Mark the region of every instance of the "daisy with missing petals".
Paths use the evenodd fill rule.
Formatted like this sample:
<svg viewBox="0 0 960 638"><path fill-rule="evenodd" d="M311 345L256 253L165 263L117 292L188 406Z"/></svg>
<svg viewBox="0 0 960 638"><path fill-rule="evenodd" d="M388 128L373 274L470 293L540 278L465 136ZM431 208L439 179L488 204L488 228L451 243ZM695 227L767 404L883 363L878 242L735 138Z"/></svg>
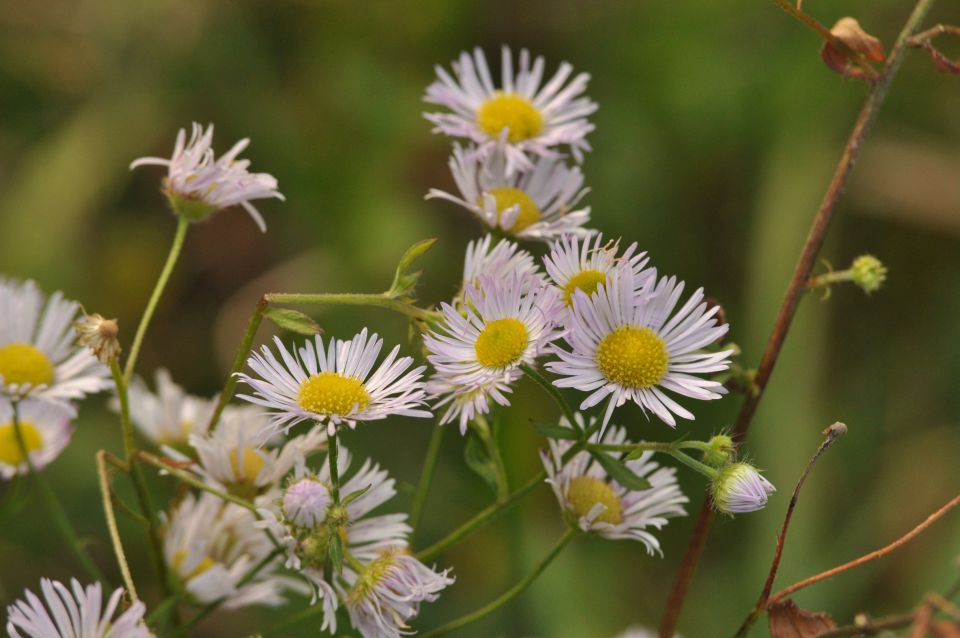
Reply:
<svg viewBox="0 0 960 638"><path fill-rule="evenodd" d="M602 422L605 428L614 409L629 400L655 415L670 426L676 426L674 415L687 419L694 419L694 415L668 396L665 391L703 400L717 399L726 392L721 383L693 375L721 372L728 368L731 351L705 352L701 349L719 340L728 330L728 325L718 325L715 306L709 309L699 288L680 309L673 312L685 286L673 277L661 279L650 293L638 293L634 272L621 268L611 275L609 281L589 297L582 290L575 291L564 337L572 351L555 350L559 360L547 363L547 369L563 378L553 381L557 387L571 387L592 393L579 406L585 410L610 397Z"/></svg>
<svg viewBox="0 0 960 638"><path fill-rule="evenodd" d="M328 434L333 435L337 425L344 423L353 428L357 422L382 419L392 415L428 418L433 416L429 411L418 409L424 402L424 383L421 378L426 366L419 366L407 372L413 362L412 357L397 357L400 346L395 346L375 372L371 373L384 341L376 334L369 335L366 327L349 341L331 339L325 347L319 335L294 352L289 352L278 337L274 339L282 361L278 360L268 346L263 346L261 353L254 353L246 362L257 377L239 373L239 378L253 389L255 395L238 395L244 399L273 411L270 423L264 433L265 437L281 429L285 432L301 421L310 420L328 424Z"/></svg>
<svg viewBox="0 0 960 638"><path fill-rule="evenodd" d="M119 606L124 590L119 588L112 593L104 609L102 587L99 582L83 587L74 579L69 589L62 583L43 578L40 585L44 601L27 589L24 594L24 600L17 600L7 608L7 631L12 638L152 638L154 635L143 622L145 607L142 602L136 602L117 617L113 617Z"/></svg>
<svg viewBox="0 0 960 638"><path fill-rule="evenodd" d="M0 393L14 399L26 396L67 404L72 400L112 387L107 367L100 363L89 349L75 345L75 333L73 323L79 307L77 302L65 299L59 291L47 298L33 281L18 282L0 278Z"/></svg>
<svg viewBox="0 0 960 638"><path fill-rule="evenodd" d="M510 384L520 376L518 371L510 371L506 376L469 384L459 384L436 373L427 381L426 388L428 398L437 402L433 404L433 409L438 412L445 408L439 423L441 426L458 419L460 434L465 434L469 424L479 415L489 414L491 400L502 406L509 406L509 401L505 395L512 392Z"/></svg>
<svg viewBox="0 0 960 638"><path fill-rule="evenodd" d="M649 261L646 252L637 252L637 243L632 243L618 258L619 242L609 242L605 244L601 234L592 239L587 238L582 241L574 236L565 236L552 244L550 253L543 258L544 266L550 278L562 293L564 304L571 307L573 291L581 290L588 296L592 295L598 287L605 284L613 270L618 267L625 267L632 271L635 284L638 290L649 286L656 281L656 269L645 267Z"/></svg>
<svg viewBox="0 0 960 638"><path fill-rule="evenodd" d="M516 243L506 239L501 239L491 248L493 238L489 234L480 239L470 241L465 252L463 282L464 287L470 284L477 286L481 275L494 279L503 279L515 273L523 277L538 280L542 279L538 268L529 252L520 248ZM462 289L458 297L462 297Z"/></svg>
<svg viewBox="0 0 960 638"><path fill-rule="evenodd" d="M190 435L190 443L198 458L198 463L192 468L207 482L244 499L251 500L270 491L308 454L321 448L326 440L325 428L316 427L306 434L284 441L279 449L264 448L261 434L268 425L268 418L255 406L246 406L242 408L232 407L225 411L222 421L214 432L204 436ZM173 450L167 450L170 456L184 461L189 459Z"/></svg>
<svg viewBox="0 0 960 638"><path fill-rule="evenodd" d="M588 190L583 187L584 176L578 167L568 167L561 158L543 157L536 160L529 172L508 174L504 154L497 152L491 153L484 160L456 145L449 165L461 197L435 189L429 191L427 198L443 198L468 209L489 228L498 229L522 239L550 240L565 234L589 236L593 231L582 227L590 220L590 207L574 209Z"/></svg>
<svg viewBox="0 0 960 638"><path fill-rule="evenodd" d="M190 450L188 443L191 435L205 435L217 402L216 398L210 399L189 395L180 386L173 382L169 372L164 369L158 369L155 376L156 382L156 393L151 392L140 378L134 378L129 387L130 418L143 435L158 446L170 446L182 451ZM119 410L119 404L115 401L112 407Z"/></svg>
<svg viewBox="0 0 960 638"><path fill-rule="evenodd" d="M450 113L426 113L425 117L435 125L434 131L453 137L466 138L477 144L476 152L484 158L496 149L506 155L506 174L530 171L534 166L526 154L556 157L558 153L555 147L567 145L578 163L590 148L585 138L595 127L585 118L596 110L598 105L582 95L588 85L589 74L579 73L568 83L574 67L564 61L550 80L541 86L545 61L539 56L531 63L529 51L520 50L519 67L515 75L513 57L508 47L502 47L501 88L495 87L483 52L478 47L471 55L465 51L452 65L456 79L440 66L435 68L439 79L427 88L424 101L448 108Z"/></svg>
<svg viewBox="0 0 960 638"><path fill-rule="evenodd" d="M199 124L193 123L191 138L187 141L185 128L178 132L172 158L141 157L130 164L131 169L147 165L168 166L168 174L163 183L163 190L175 212L185 218L194 221L204 220L217 211L237 205L242 206L256 223L262 232L266 232L266 225L261 213L249 202L256 199L273 198L284 200L284 196L277 190L277 179L267 173L251 173L247 170L250 164L249 160L237 160L237 156L249 145L250 140L246 138L239 141L225 154L217 160L212 149L213 125L209 125L205 132Z"/></svg>
<svg viewBox="0 0 960 638"><path fill-rule="evenodd" d="M653 453L648 451L638 458L623 462L633 473L648 480L651 487L645 490L633 491L619 485L587 451L578 453L564 465L563 456L572 445L571 441L550 439L548 452L540 452L549 482L561 506L581 530L596 533L604 538L636 540L644 544L649 554L661 553L659 542L648 528L661 529L670 518L687 515L682 505L689 501L677 485L675 468L661 467L651 460ZM625 429L613 425L599 441L604 444L623 445L628 443ZM584 430L582 417L577 414L578 424ZM559 425L569 427L564 419Z"/></svg>
<svg viewBox="0 0 960 638"><path fill-rule="evenodd" d="M24 454L24 447L34 469L42 469L56 459L69 442L72 434L70 422L75 415L73 410L59 404L29 399L19 401L17 407L20 435L19 440L15 429L13 405L9 400L0 397L0 478L9 479L15 475L28 473L29 467Z"/></svg>
<svg viewBox="0 0 960 638"><path fill-rule="evenodd" d="M240 584L245 575L273 551L273 545L265 534L256 527L256 520L250 511L237 505L225 502L212 494L204 492L198 498L191 494L186 495L170 514L165 526L164 555L167 564L196 602L206 604L225 597L224 608L233 609L254 605L278 606L284 603L283 590L300 588L300 582L273 574L281 562L279 557L257 573L248 583Z"/></svg>
<svg viewBox="0 0 960 638"><path fill-rule="evenodd" d="M499 280L481 275L478 286L468 285L465 290L464 314L448 304L441 304L442 321L435 330L425 335L424 343L429 353L428 358L440 376L456 386L478 387L494 379L509 383L517 377L520 364L531 364L558 335L555 326L561 304L554 290L539 282L534 283L515 273Z"/></svg>

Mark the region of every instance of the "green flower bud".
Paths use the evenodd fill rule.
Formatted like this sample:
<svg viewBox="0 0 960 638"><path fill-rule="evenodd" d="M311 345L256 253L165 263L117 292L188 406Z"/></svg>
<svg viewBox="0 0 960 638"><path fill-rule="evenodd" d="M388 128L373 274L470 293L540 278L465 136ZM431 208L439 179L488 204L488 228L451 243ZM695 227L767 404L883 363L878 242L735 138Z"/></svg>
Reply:
<svg viewBox="0 0 960 638"><path fill-rule="evenodd" d="M887 269L880 260L871 255L867 254L856 258L853 262L850 269L851 280L869 294L879 289L886 279Z"/></svg>
<svg viewBox="0 0 960 638"><path fill-rule="evenodd" d="M721 468L732 462L736 456L736 447L731 437L724 435L717 435L708 440L708 449L703 452L703 460L706 464L716 468Z"/></svg>

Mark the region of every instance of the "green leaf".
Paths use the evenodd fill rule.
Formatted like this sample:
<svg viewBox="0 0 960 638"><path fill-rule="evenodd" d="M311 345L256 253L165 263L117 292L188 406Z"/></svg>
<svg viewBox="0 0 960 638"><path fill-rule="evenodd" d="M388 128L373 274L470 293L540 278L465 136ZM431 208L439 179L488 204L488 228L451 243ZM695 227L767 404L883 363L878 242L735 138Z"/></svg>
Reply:
<svg viewBox="0 0 960 638"><path fill-rule="evenodd" d="M351 503L369 491L373 484L370 484L358 490L352 492L347 495L341 500L341 504L345 506Z"/></svg>
<svg viewBox="0 0 960 638"><path fill-rule="evenodd" d="M343 550L340 535L335 533L331 535L330 540L328 554L336 573L342 573L343 557Z"/></svg>
<svg viewBox="0 0 960 638"><path fill-rule="evenodd" d="M564 427L559 425L533 422L535 429L546 438L553 439L580 440L581 433L568 427Z"/></svg>
<svg viewBox="0 0 960 638"><path fill-rule="evenodd" d="M652 485L646 478L638 476L621 461L610 456L599 450L590 450L590 453L609 475L621 485L629 490L638 491L650 489Z"/></svg>
<svg viewBox="0 0 960 638"><path fill-rule="evenodd" d="M281 328L298 334L310 336L323 333L322 329L313 319L301 312L293 309L269 307L263 314Z"/></svg>
<svg viewBox="0 0 960 638"><path fill-rule="evenodd" d="M487 483L496 495L498 487L496 467L494 462L490 457L488 452L482 440L475 434L471 431L468 436L464 452L466 464Z"/></svg>
<svg viewBox="0 0 960 638"><path fill-rule="evenodd" d="M438 241L436 238L422 240L412 245L403 255L398 264L393 282L387 295L393 298L412 297L412 292L421 275L421 271L410 272L410 269L417 260Z"/></svg>

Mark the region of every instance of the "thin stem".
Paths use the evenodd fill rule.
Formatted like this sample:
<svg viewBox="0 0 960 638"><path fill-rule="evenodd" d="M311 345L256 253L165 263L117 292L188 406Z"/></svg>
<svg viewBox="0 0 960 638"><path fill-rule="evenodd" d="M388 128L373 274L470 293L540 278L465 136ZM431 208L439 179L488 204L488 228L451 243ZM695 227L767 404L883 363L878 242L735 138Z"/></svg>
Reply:
<svg viewBox="0 0 960 638"><path fill-rule="evenodd" d="M787 533L798 499L799 493L814 464L828 447L847 431L847 426L839 422L833 424L822 433L826 436L815 453L810 459L802 471L794 490L786 512L780 533L778 537L775 552L766 581L756 604L754 608L744 621L736 634L736 638L744 638L762 613L770 596L781 559Z"/></svg>
<svg viewBox="0 0 960 638"><path fill-rule="evenodd" d="M117 562L128 594L132 602L136 603L139 599L125 554L120 536L112 503L110 482L103 449L96 453L96 461L103 508L109 533Z"/></svg>
<svg viewBox="0 0 960 638"><path fill-rule="evenodd" d="M118 399L120 406L121 425L125 456L126 461L129 462L134 452L135 448L134 433L130 417L128 391L127 385L116 358L111 360L110 367L115 383Z"/></svg>
<svg viewBox="0 0 960 638"><path fill-rule="evenodd" d="M434 425L427 451L426 457L411 511L409 524L413 529L413 535L417 532L436 470L440 451L442 447L442 442L446 427Z"/></svg>
<svg viewBox="0 0 960 638"><path fill-rule="evenodd" d="M907 533L893 542L881 548L841 565L810 577L792 585L778 592L770 597L770 603L775 602L799 590L817 582L824 580L850 569L885 556L908 542L920 534L932 524L960 503L960 495L958 495Z"/></svg>
<svg viewBox="0 0 960 638"><path fill-rule="evenodd" d="M500 453L497 432L489 423L483 415L477 414L474 419L472 425L475 431L483 442L493 463L496 481L496 495L498 500L502 500L509 495L509 484L503 459Z"/></svg>
<svg viewBox="0 0 960 638"><path fill-rule="evenodd" d="M742 441L746 436L759 403L778 359L787 335L842 195L867 136L884 102L891 83L903 61L907 42L920 25L932 6L934 0L919 0L892 48L881 77L874 83L857 119L806 239L755 377L756 391L746 398L738 416L734 433L735 440ZM666 606L659 633L660 638L672 638L691 581L708 535L713 516L713 509L705 502L700 514Z"/></svg>
<svg viewBox="0 0 960 638"><path fill-rule="evenodd" d="M180 254L189 225L189 220L184 217L180 217L173 241L165 263L157 281L139 324L128 357L124 371L124 379L129 383L132 376L145 334L161 296L168 282L174 267Z"/></svg>
<svg viewBox="0 0 960 638"><path fill-rule="evenodd" d="M418 307L408 302L392 298L384 293L321 293L317 294L305 293L270 293L264 296L268 303L275 303L297 305L337 305L382 307L416 319L428 320L434 317L435 313Z"/></svg>
<svg viewBox="0 0 960 638"><path fill-rule="evenodd" d="M27 466L28 472L39 488L45 504L58 530L88 575L96 581L107 583L102 573L88 554L83 543L69 519L53 488L47 482L43 474L37 471L29 454L21 427L18 401L12 401L12 410L14 433L20 452Z"/></svg>
<svg viewBox="0 0 960 638"><path fill-rule="evenodd" d="M574 416L574 412L558 389L546 378L530 366L526 364L522 364L518 367L524 374L542 388L558 406L571 427L577 427L577 423Z"/></svg>
<svg viewBox="0 0 960 638"><path fill-rule="evenodd" d="M256 513L257 509L255 505L243 499L223 491L217 489L205 483L189 473L182 470L166 462L162 459L141 450L136 451L136 458L162 470L181 481L198 489L212 494L225 501L232 503L250 511Z"/></svg>
<svg viewBox="0 0 960 638"><path fill-rule="evenodd" d="M328 451L328 463L331 482L331 495L335 504L340 502L340 482L338 460L339 453L338 448L337 432L335 430L333 435L327 437Z"/></svg>
<svg viewBox="0 0 960 638"><path fill-rule="evenodd" d="M718 470L693 458L681 451L677 450L670 450L665 452L690 468L706 477L708 480L714 480L719 474Z"/></svg>
<svg viewBox="0 0 960 638"><path fill-rule="evenodd" d="M533 571L499 597L477 610L438 628L422 634L422 638L433 638L444 635L474 622L493 612L517 596L530 586L551 563L574 536L576 530L572 527L567 529L563 535L543 560L535 567Z"/></svg>
<svg viewBox="0 0 960 638"><path fill-rule="evenodd" d="M233 363L229 372L215 409L212 414L208 426L208 431L212 433L216 428L226 406L233 397L238 380L237 373L241 370L252 347L253 340L262 321L264 313L270 303L263 297L257 303L236 352Z"/></svg>
<svg viewBox="0 0 960 638"><path fill-rule="evenodd" d="M147 534L155 569L164 599L170 597L173 593L164 556L162 539L160 533L160 524L146 482L142 467L137 461L137 451L134 451L134 455L128 460L130 473L141 512L148 523ZM174 625L178 624L179 620L175 609L174 618Z"/></svg>
<svg viewBox="0 0 960 638"><path fill-rule="evenodd" d="M670 442L641 442L633 444L590 444L586 446L588 450L610 452L628 453L638 451L650 451L661 452L669 455L711 480L718 476L718 471L714 468L693 458L679 449L683 448L703 450L703 446L691 441L674 443Z"/></svg>

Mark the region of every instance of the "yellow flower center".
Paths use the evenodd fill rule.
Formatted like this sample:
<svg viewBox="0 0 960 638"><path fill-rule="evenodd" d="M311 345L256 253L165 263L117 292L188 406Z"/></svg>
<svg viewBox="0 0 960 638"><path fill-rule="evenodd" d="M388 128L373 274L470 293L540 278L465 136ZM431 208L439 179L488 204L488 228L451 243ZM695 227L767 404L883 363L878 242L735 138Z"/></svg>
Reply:
<svg viewBox="0 0 960 638"><path fill-rule="evenodd" d="M194 568L190 573L181 575L181 577L184 581L188 581L192 579L213 567L216 563L209 556L205 556ZM175 554L173 560L173 566L175 571L179 572L182 564L187 556L187 550L178 550Z"/></svg>
<svg viewBox="0 0 960 638"><path fill-rule="evenodd" d="M572 277L563 288L564 294L564 300L567 306L572 306L572 297L577 288L585 292L587 296L591 296L597 289L601 285L606 284L606 275L602 272L595 270L583 270Z"/></svg>
<svg viewBox="0 0 960 638"><path fill-rule="evenodd" d="M498 138L505 127L508 131L507 140L513 144L538 136L543 129L544 123L543 116L529 100L514 93L505 93L498 90L492 97L482 104L478 110L476 120L478 126L492 138Z"/></svg>
<svg viewBox="0 0 960 638"><path fill-rule="evenodd" d="M0 463L17 467L25 461L25 456L16 435L13 422L0 425ZM43 447L43 439L38 429L31 422L20 421L20 430L24 446L29 454Z"/></svg>
<svg viewBox="0 0 960 638"><path fill-rule="evenodd" d="M589 476L578 476L570 481L566 497L574 513L579 517L587 516L597 503L604 505L606 509L594 520L615 525L622 522L622 503L610 485L603 481Z"/></svg>
<svg viewBox="0 0 960 638"><path fill-rule="evenodd" d="M664 341L649 327L621 326L604 338L599 344L596 355L596 362L601 373L609 380L628 388L648 388L658 383L667 372L669 359Z"/></svg>
<svg viewBox="0 0 960 638"><path fill-rule="evenodd" d="M381 555L369 563L363 573L358 576L353 588L348 594L346 602L350 605L355 605L365 600L372 594L376 587L395 563L397 555L403 550L393 547L382 551Z"/></svg>
<svg viewBox="0 0 960 638"><path fill-rule="evenodd" d="M32 386L44 384L49 385L54 381L54 366L44 353L34 346L26 343L11 343L0 347L0 376L5 384L28 384Z"/></svg>
<svg viewBox="0 0 960 638"><path fill-rule="evenodd" d="M240 452L235 448L230 451L230 462L233 475L240 481L254 482L266 463L262 456L257 453L253 448L246 447Z"/></svg>
<svg viewBox="0 0 960 638"><path fill-rule="evenodd" d="M490 321L477 338L475 349L478 360L482 365L488 368L504 368L516 362L522 355L528 344L528 333L524 323L511 317Z"/></svg>
<svg viewBox="0 0 960 638"><path fill-rule="evenodd" d="M358 378L348 377L332 372L324 372L313 375L303 382L298 392L298 403L304 410L318 414L335 415L344 416L350 414L356 405L357 411L363 410L370 401L370 397L362 383Z"/></svg>
<svg viewBox="0 0 960 638"><path fill-rule="evenodd" d="M519 211L513 225L509 230L514 233L518 233L540 220L541 212L534 200L523 191L512 187L498 187L489 189L489 193L494 196L496 202L498 223L506 210L515 205L519 206Z"/></svg>

